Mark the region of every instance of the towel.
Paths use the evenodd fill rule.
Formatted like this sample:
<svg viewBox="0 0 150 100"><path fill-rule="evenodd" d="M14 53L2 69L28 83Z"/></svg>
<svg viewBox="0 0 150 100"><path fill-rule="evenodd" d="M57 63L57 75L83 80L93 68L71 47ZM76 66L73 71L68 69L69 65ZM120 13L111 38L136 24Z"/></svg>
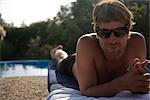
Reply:
<svg viewBox="0 0 150 100"><path fill-rule="evenodd" d="M54 61L49 64L48 73L48 87L49 95L47 96L47 100L69 100L67 99L72 100L150 100L150 92L147 94L133 94L128 91L123 91L117 94L116 96L112 97L89 97L81 95L79 89L77 81L72 77L68 76L57 71L56 70L56 62Z"/></svg>

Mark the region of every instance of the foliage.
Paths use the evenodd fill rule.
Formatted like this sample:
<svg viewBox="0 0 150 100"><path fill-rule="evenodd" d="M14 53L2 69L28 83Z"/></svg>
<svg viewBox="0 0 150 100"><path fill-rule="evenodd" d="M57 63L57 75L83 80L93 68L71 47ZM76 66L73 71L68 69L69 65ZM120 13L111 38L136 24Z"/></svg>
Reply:
<svg viewBox="0 0 150 100"><path fill-rule="evenodd" d="M6 42L2 41L0 41L0 60L9 60L9 58L13 58L15 56L11 55L15 52L14 49L13 45L10 44Z"/></svg>
<svg viewBox="0 0 150 100"><path fill-rule="evenodd" d="M145 1L141 0L126 0L126 2L128 6L131 10L133 13L135 17L135 19L136 25L135 23L133 31L135 31L139 32L143 34L146 40L147 46L147 51L148 55L147 53L147 58L150 58L150 43L149 45L150 41L150 35L149 31L150 33L149 27L150 27L149 23L150 21L149 17L150 13L149 15L150 11L149 12L150 8L150 1L148 0L143 0Z"/></svg>
<svg viewBox="0 0 150 100"><path fill-rule="evenodd" d="M0 41L1 51L1 60L16 59L48 59L49 57L49 50L56 46L56 45L61 44L63 45L65 50L70 53L74 53L75 52L76 42L79 37L84 34L91 32L93 32L92 17L92 12L93 8L98 1L99 3L99 0L77 0L76 2L72 2L70 5L62 6L61 5L60 10L57 14L53 19L47 19L47 21L42 21L34 23L28 26L27 27L24 23L20 28L13 27L13 23L9 24L4 21L0 15L0 25L4 26L4 28L7 32L7 36L6 36L4 41ZM132 0L120 0L122 1L132 10L135 16L135 20L136 24L133 29L135 31L141 32L145 37L148 42L149 38L149 8L149 1L145 0L146 1Z"/></svg>

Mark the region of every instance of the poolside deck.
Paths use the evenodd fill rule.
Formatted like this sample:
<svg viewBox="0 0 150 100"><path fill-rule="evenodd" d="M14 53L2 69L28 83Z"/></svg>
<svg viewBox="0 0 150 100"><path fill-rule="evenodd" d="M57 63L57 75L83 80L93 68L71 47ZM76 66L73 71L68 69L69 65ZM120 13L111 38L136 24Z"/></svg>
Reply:
<svg viewBox="0 0 150 100"><path fill-rule="evenodd" d="M4 78L0 78L0 100L45 100L47 95L48 95L47 86L47 77L45 76L37 76L39 77L35 76L37 77L20 77Z"/></svg>

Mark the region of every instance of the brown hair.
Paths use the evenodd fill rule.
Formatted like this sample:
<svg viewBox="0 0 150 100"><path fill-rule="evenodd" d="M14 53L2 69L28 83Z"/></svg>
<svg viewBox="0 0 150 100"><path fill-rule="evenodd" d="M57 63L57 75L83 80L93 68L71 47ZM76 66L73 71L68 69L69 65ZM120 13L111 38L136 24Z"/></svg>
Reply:
<svg viewBox="0 0 150 100"><path fill-rule="evenodd" d="M121 2L117 0L103 0L98 3L96 5L93 11L93 16L94 32L95 30L97 26L97 25L101 25L102 23L106 23L112 21L119 21L127 25L128 25L129 29L131 29L133 24L135 23L131 20L133 20L133 15L129 9Z"/></svg>

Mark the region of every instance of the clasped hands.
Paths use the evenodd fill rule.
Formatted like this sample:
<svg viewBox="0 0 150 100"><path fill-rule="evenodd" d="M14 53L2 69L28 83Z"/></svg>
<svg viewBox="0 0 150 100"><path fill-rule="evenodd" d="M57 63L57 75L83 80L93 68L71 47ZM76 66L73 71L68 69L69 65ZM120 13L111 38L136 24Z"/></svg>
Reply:
<svg viewBox="0 0 150 100"><path fill-rule="evenodd" d="M149 72L147 66L149 61L147 60L146 60L142 62L141 62L139 58L135 58L131 67L126 74L124 74L121 78L120 76L121 80L120 83L123 88L123 90L128 90L132 92L133 93L148 93L150 90L150 73L147 72Z"/></svg>
<svg viewBox="0 0 150 100"><path fill-rule="evenodd" d="M130 69L132 69L136 72L135 73L143 75L141 74L145 74L149 72L149 70L147 66L149 62L150 61L146 60L142 62L141 62L139 58L135 58L132 64L132 68Z"/></svg>

